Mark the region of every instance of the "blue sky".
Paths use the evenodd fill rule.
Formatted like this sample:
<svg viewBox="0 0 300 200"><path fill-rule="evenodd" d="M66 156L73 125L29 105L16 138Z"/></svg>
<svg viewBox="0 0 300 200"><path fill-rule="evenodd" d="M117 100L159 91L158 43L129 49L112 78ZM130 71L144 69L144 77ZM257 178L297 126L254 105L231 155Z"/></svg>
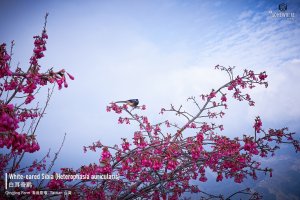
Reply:
<svg viewBox="0 0 300 200"><path fill-rule="evenodd" d="M196 96L217 87L226 81L226 75L212 69L217 64L228 66L237 66L237 72L247 68L259 71L267 71L269 80L269 88L258 88L250 93L256 101L256 108L249 108L245 103L231 102L224 119L225 134L233 137L250 132L255 116L260 115L266 128L270 127L279 128L287 126L293 131L299 131L300 109L300 78L300 19L300 1L284 1L288 6L287 12L295 12L294 19L274 18L269 11L278 12L278 4L283 1L170 1L40 1L16 1L0 0L1 27L0 32L0 41L8 43L14 39L16 43L13 65L20 61L21 66L27 67L33 46L32 36L40 33L43 25L43 17L46 12L50 13L47 26L49 37L46 56L41 62L44 70L50 67L57 69L64 68L75 77L75 81L69 82L69 88L55 92L46 115L40 125L38 138L42 146L41 155L50 148L54 150L58 148L65 132L67 132L67 139L56 166L78 167L81 163L97 162L98 154L82 154L82 147L100 139L105 144L119 143L121 137L132 137L132 132L136 127L121 126L117 124L117 116L111 113L106 113L105 108L112 101L122 100L130 98L139 98L141 103L147 105L147 113L154 123L162 118L157 115L161 107L166 107L171 103L179 105L186 103L186 98L192 95ZM296 188L298 182L281 179L276 181L276 170L273 183L265 184L261 181L256 183L271 198L284 199L280 194L280 188L282 193L287 195L283 187L277 187L275 183L282 181L291 188ZM289 167L299 164L299 155L287 149L282 151L281 158L269 161L280 169L286 162ZM286 199L300 199L294 189ZM299 166L289 170L299 176ZM295 174L286 172L285 177L295 177Z"/></svg>

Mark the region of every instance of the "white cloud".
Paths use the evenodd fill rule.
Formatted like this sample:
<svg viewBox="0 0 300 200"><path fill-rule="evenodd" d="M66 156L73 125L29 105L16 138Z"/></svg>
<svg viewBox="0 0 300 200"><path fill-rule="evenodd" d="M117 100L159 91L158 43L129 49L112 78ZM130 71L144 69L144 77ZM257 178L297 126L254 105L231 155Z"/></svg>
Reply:
<svg viewBox="0 0 300 200"><path fill-rule="evenodd" d="M267 71L268 75L269 85L267 89L261 88L257 88L252 91L253 97L256 102L256 107L249 109L249 116L248 120L253 120L255 116L262 115L264 119L275 123L300 118L300 109L299 105L300 99L300 93L298 92L300 88L299 74L300 74L299 56L300 48L300 42L297 36L300 32L299 27L296 22L271 18L264 12L256 12L254 15L252 11L245 11L240 16L235 26L233 26L224 31L226 34L222 32L213 36L217 42L211 43L204 43L205 50L204 59L200 62L213 64L212 60L225 66L234 65L244 68L254 69L256 71Z"/></svg>
<svg viewBox="0 0 300 200"><path fill-rule="evenodd" d="M263 182L260 184L262 187L266 187L267 189L270 193L275 195L276 199L277 200L299 200L300 198L297 196L293 194L289 194L281 191L280 188L281 187L270 187L269 183L267 182Z"/></svg>
<svg viewBox="0 0 300 200"><path fill-rule="evenodd" d="M299 105L300 99L300 92L296 92L300 90L300 79L297 77L300 73L300 64L292 64L294 63L289 61L284 65L277 68L272 68L268 70L269 78L269 88L262 90L256 90L254 93L255 98L257 103L257 107L253 110L249 112L249 116L254 116L256 112L261 114L265 120L272 121L291 120L300 118L300 109Z"/></svg>
<svg viewBox="0 0 300 200"><path fill-rule="evenodd" d="M253 15L253 11L252 10L248 10L243 12L239 15L238 19L241 20L251 17Z"/></svg>
<svg viewBox="0 0 300 200"><path fill-rule="evenodd" d="M300 64L300 58L296 58L294 59L293 59L289 62L292 64Z"/></svg>

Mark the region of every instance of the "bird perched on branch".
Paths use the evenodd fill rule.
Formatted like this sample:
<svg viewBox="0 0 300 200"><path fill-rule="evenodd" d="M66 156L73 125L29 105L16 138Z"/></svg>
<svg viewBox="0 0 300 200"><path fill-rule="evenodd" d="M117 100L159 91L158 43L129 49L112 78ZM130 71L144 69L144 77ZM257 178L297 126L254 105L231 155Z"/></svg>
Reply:
<svg viewBox="0 0 300 200"><path fill-rule="evenodd" d="M118 101L114 103L125 103L130 106L133 107L137 107L138 103L139 105L139 100L137 99L128 99L130 100L122 101Z"/></svg>

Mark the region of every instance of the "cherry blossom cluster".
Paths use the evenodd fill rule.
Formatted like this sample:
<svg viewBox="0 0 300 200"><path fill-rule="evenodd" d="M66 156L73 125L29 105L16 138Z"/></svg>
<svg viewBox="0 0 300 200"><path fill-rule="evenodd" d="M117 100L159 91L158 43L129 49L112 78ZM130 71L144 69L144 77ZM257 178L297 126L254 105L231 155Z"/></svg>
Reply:
<svg viewBox="0 0 300 200"><path fill-rule="evenodd" d="M30 65L28 70L24 71L18 67L13 71L10 63L11 56L7 53L6 48L6 44L2 44L0 48L0 78L7 77L10 78L5 79L4 83L1 88L1 92L6 91L16 91L19 93L23 92L26 96L25 103L28 104L34 99L34 93L39 87L47 84L47 82L52 83L56 82L60 90L64 84L64 87L68 87L65 74L67 74L70 79L74 81L74 77L68 73L66 73L64 69L54 72L52 68L44 73L40 72L41 68L38 62L38 60L44 57L44 53L46 50L46 41L48 37L46 29L47 14L45 20L45 25L41 35L34 36L34 45L33 54L29 61ZM12 95L8 101L11 101L16 94Z"/></svg>
<svg viewBox="0 0 300 200"><path fill-rule="evenodd" d="M21 173L45 170L46 168L45 160L35 161L30 165L24 167L22 162L25 153L33 153L41 149L38 143L36 130L39 123L44 114L52 93L49 88L48 95L44 108L40 108L39 106L33 105L33 101L40 89L48 84L57 84L60 90L63 86L68 88L67 77L74 81L74 77L68 73L63 69L54 72L53 68L42 71L43 67L39 64L39 60L45 56L46 46L48 37L46 27L48 14L46 14L44 27L41 34L33 37L34 43L33 53L29 60L29 65L27 69L20 68L19 65L12 67L11 62L13 53L14 41L11 42L11 47L9 52L5 43L0 44L0 148L4 150L0 157L0 179L4 180L3 174L19 172ZM0 181L0 200L2 197L2 191L4 191L4 182ZM49 183L49 188L54 188L59 184L55 183ZM32 199L38 199L42 196L36 196Z"/></svg>
<svg viewBox="0 0 300 200"><path fill-rule="evenodd" d="M42 59L40 58L44 57L44 53L42 53L46 51L46 39L48 39L48 36L46 32L46 29L44 29L41 36L38 35L33 37L35 39L34 44L33 55L30 59L30 64L34 66L38 66L38 59Z"/></svg>
<svg viewBox="0 0 300 200"><path fill-rule="evenodd" d="M2 105L0 103L0 131L3 132L10 132L15 131L18 127L19 129L19 124L18 126L19 121L15 113L14 112L14 107L12 104L4 105L6 104Z"/></svg>
<svg viewBox="0 0 300 200"><path fill-rule="evenodd" d="M10 148L12 152L20 154L23 152L27 152L32 153L39 150L40 148L39 144L37 143L35 139L31 139L34 138L26 135L28 134L19 134L16 132L11 133L13 134L7 135L3 135L0 137L1 139L0 144L0 148L4 148L5 145L9 150Z"/></svg>
<svg viewBox="0 0 300 200"><path fill-rule="evenodd" d="M7 52L6 49L6 44L4 43L0 45L0 78L2 78L6 76L10 76L12 75L12 71L11 73L9 63L11 57L10 56Z"/></svg>
<svg viewBox="0 0 300 200"><path fill-rule="evenodd" d="M23 151L32 153L39 150L39 146L37 142L26 134L19 134L17 130L19 127L20 122L26 122L26 120L36 118L41 115L33 109L21 109L20 107L10 103L15 98L17 94L23 92L26 96L24 103L29 104L34 98L34 93L38 87L38 84L42 86L51 81L56 80L60 89L62 82L67 86L66 80L64 75L65 71L61 70L55 74L51 70L47 73L41 74L39 71L40 67L36 61L44 56L43 52L46 50L45 44L48 37L46 33L46 29L44 29L41 36L35 36L34 46L35 44L34 54L31 58L31 64L26 74L18 67L15 72L11 72L9 63L10 57L6 51L5 44L1 44L0 64L1 62L1 78L5 78L4 83L0 85L1 97L4 96L4 91L14 91L8 100L0 100L0 140L1 149L5 146L12 149L13 153L16 151L20 153ZM70 75L68 74L71 79L75 79Z"/></svg>
<svg viewBox="0 0 300 200"><path fill-rule="evenodd" d="M107 180L100 182L98 186L90 186L85 182L80 183L76 188L72 187L76 195L97 199L108 199L112 198L127 199L141 198L152 199L179 199L184 192L202 193L200 186L191 184L191 180L207 182L207 168L216 173L216 181L219 182L225 179L232 179L239 184L249 176L256 180L258 171L272 174L272 168L262 168L261 163L257 161L258 156L266 157L274 153L280 144L285 143L292 144L299 152L299 141L294 138L294 134L285 129L264 131L260 116L255 119L253 125L255 135L245 135L241 138L230 138L218 132L224 130L224 126L209 122L209 119L223 117L225 113L222 109L228 109L227 102L229 97L242 101L247 101L250 106L256 105L249 94L244 92L247 88L251 89L259 85L268 86L266 72L256 73L250 70L245 70L241 76L233 76L233 68L226 68L218 65L216 68L226 72L229 76L229 82L218 89L214 89L207 94L201 94L200 98L194 97L187 98L195 105L196 111L186 111L182 105L178 108L172 105L170 109L162 108L160 114L171 112L186 119L186 123L172 122L168 119L155 124L151 123L148 117L139 114L145 107L130 108L126 104L120 105L112 102L106 109L108 113L112 111L121 116L117 119L119 124L132 124L136 122L139 128L133 134L132 138L122 138L121 144L111 147L98 142L88 147L84 147L84 151L97 149L101 150L99 164L84 165L80 168L81 173L108 173L102 168L108 166L111 173L119 173L121 180ZM260 195L254 191L246 190L238 193L249 194L254 199L261 199ZM97 187L97 191L92 189Z"/></svg>
<svg viewBox="0 0 300 200"><path fill-rule="evenodd" d="M59 179L53 179L49 181L48 185L47 185L49 189L54 190L56 190L64 188L64 185L63 180Z"/></svg>
<svg viewBox="0 0 300 200"><path fill-rule="evenodd" d="M33 136L28 136L26 133L20 134L16 131L19 127L19 121L20 123L19 117L14 111L14 107L11 103L7 105L1 105L0 110L0 132L2 133L0 136L0 148L4 148L5 147L9 149L11 149L12 152L17 153L27 152L32 153L39 150L40 148L38 144Z"/></svg>
<svg viewBox="0 0 300 200"><path fill-rule="evenodd" d="M11 102L14 98L24 99L24 104L28 104L32 102L37 91L41 86L45 86L47 82L52 83L56 82L60 89L63 83L66 88L68 86L66 80L65 74L67 74L72 81L74 77L62 70L55 72L51 69L44 73L40 72L41 67L37 61L43 57L46 50L46 41L48 37L46 30L47 15L46 15L44 28L40 36L34 36L34 45L33 54L30 60L30 65L27 71L24 72L19 66L14 71L10 65L11 56L6 49L6 44L2 44L0 47L0 76L1 80L0 89L0 94L1 98L0 103L0 136L1 140L0 142L1 148L5 147L12 150L14 152L16 151L20 153L24 151L32 153L39 150L39 146L34 137L28 135L24 133L20 134L18 130L20 123L26 123L29 119L32 120L36 118L42 117L37 109L22 108L19 100L18 105ZM24 96L20 98L19 94ZM14 44L12 41L12 47ZM12 53L12 48L11 49L11 55Z"/></svg>

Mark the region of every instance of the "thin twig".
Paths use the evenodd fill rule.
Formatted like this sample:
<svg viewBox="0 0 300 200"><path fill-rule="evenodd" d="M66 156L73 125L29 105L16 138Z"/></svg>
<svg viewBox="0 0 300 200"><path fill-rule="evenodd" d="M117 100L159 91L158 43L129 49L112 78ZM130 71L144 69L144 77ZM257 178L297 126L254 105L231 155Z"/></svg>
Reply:
<svg viewBox="0 0 300 200"><path fill-rule="evenodd" d="M50 165L46 173L47 174L49 173L54 165L56 160L57 160L59 154L64 144L66 138L66 134L65 132L63 139L63 140L58 151L56 152L53 160L52 160ZM40 187L44 181L44 179L39 183L38 188L40 188Z"/></svg>

